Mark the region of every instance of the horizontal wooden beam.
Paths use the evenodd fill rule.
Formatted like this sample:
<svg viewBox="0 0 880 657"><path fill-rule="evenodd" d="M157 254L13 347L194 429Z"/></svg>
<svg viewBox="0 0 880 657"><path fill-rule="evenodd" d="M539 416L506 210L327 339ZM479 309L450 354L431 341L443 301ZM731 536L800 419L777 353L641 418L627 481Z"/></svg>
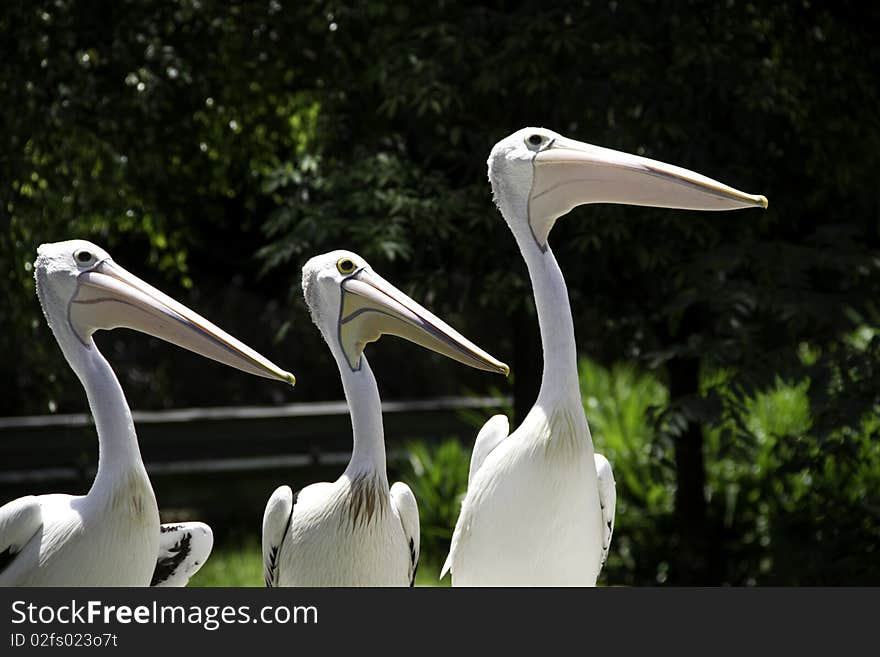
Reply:
<svg viewBox="0 0 880 657"><path fill-rule="evenodd" d="M323 402L295 403L275 406L241 406L206 408L193 408L156 411L132 411L135 424L191 422L205 420L237 420L319 416L348 415L348 407L346 401L327 401ZM425 411L497 408L513 403L510 397L444 397L424 400L382 401L383 414ZM0 440L5 429L56 427L80 427L93 425L92 416L86 413L69 414L0 417Z"/></svg>

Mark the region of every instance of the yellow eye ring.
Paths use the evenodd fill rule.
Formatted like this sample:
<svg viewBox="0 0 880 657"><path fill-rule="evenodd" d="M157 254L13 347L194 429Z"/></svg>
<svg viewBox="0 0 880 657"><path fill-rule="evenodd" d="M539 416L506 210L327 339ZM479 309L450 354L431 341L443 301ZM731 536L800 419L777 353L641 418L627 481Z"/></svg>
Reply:
<svg viewBox="0 0 880 657"><path fill-rule="evenodd" d="M341 274L346 275L353 273L355 271L356 267L355 263L349 258L343 258L338 261L336 266L338 270Z"/></svg>

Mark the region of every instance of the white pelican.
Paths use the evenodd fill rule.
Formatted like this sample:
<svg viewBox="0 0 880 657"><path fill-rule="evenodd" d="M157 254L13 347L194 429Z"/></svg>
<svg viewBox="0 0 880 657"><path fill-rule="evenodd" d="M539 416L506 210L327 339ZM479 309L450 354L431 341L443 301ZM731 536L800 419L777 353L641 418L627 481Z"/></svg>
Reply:
<svg viewBox="0 0 880 657"><path fill-rule="evenodd" d="M530 274L542 340L544 367L538 399L518 429L508 436L508 418L495 415L480 431L473 450L468 486L441 578L451 568L454 585L594 585L606 558L613 530L616 494L610 463L594 450L579 391L574 331L566 285L547 240L556 219L578 205L599 202L703 210L724 210L767 206L766 197L746 194L696 173L664 163L574 141L546 129L524 128L494 145L487 163L495 202L517 241Z"/></svg>
<svg viewBox="0 0 880 657"><path fill-rule="evenodd" d="M207 558L213 543L211 529L199 522L160 526L157 503L140 454L133 421L122 390L112 368L99 351L92 337L97 330L124 327L137 329L249 373L293 383L294 377L217 327L117 265L103 249L83 240L40 245L35 267L37 293L48 323L67 361L84 386L98 434L99 458L97 473L90 491L84 496L53 494L21 497L0 508L0 586L183 586Z"/></svg>
<svg viewBox="0 0 880 657"><path fill-rule="evenodd" d="M372 271L362 257L347 251L335 251L310 259L303 268L303 291L313 319L328 344L338 366L350 411L353 433L353 452L346 470L336 482L311 484L294 495L290 487L281 485L269 499L263 519L263 555L266 586L412 586L419 558L419 519L416 501L409 487L403 483L388 484L381 407L376 380L363 353L366 344L377 340L383 334L394 334L478 369L508 374L508 366L496 360Z"/></svg>

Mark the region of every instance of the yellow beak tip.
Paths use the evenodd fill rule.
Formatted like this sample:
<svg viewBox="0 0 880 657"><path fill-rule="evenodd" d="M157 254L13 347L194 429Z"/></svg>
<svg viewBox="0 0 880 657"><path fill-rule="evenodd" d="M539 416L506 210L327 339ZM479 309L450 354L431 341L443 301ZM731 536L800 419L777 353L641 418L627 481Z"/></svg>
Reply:
<svg viewBox="0 0 880 657"><path fill-rule="evenodd" d="M759 203L764 210L768 209L769 204L768 200L765 196L761 195L758 198Z"/></svg>
<svg viewBox="0 0 880 657"><path fill-rule="evenodd" d="M295 377L292 373L288 372L284 372L284 377L285 379L291 386L295 386L296 382L296 378Z"/></svg>
<svg viewBox="0 0 880 657"><path fill-rule="evenodd" d="M506 364L502 364L501 374L502 372L506 378L507 377L508 377L510 373L510 368Z"/></svg>

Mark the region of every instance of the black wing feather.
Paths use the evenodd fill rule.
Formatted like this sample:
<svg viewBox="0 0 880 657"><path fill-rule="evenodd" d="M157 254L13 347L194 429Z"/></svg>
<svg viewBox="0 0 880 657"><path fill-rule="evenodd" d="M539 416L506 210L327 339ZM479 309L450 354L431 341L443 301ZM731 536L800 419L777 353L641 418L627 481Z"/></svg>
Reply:
<svg viewBox="0 0 880 657"><path fill-rule="evenodd" d="M416 578L416 574L418 569L418 561L415 550L414 543L414 539L411 537L409 541L409 545L411 556L411 565L412 571L410 587L414 587L414 583Z"/></svg>
<svg viewBox="0 0 880 657"><path fill-rule="evenodd" d="M7 549L0 552L0 572L4 571L12 562L18 553L18 550L14 551L13 546L9 546Z"/></svg>
<svg viewBox="0 0 880 657"><path fill-rule="evenodd" d="M155 586L169 578L190 554L192 537L190 533L184 533L180 540L169 550L169 556L157 560L156 566L151 581L150 586ZM162 528L163 532L172 530Z"/></svg>

